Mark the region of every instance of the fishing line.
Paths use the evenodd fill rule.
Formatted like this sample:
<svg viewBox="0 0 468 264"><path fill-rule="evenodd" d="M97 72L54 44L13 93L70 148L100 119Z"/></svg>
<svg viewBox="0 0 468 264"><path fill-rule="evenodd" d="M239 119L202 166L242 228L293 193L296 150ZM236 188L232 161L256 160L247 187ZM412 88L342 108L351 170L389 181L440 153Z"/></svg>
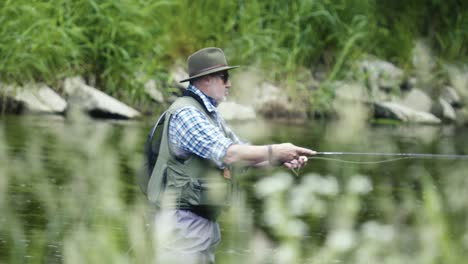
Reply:
<svg viewBox="0 0 468 264"><path fill-rule="evenodd" d="M402 157L420 158L431 159L467 159L468 161L468 155L446 154L436 154L414 153L380 153L374 152L376 153L370 152L317 152L316 155L331 155L338 156L336 155L343 156L379 156Z"/></svg>
<svg viewBox="0 0 468 264"><path fill-rule="evenodd" d="M314 155L308 157L312 159L326 160L350 164L378 164L382 163L395 162L400 160L409 159L450 159L457 160L464 159L468 160L468 155L448 154L436 154L414 153L387 153L365 152L318 152ZM388 159L371 161L358 161L342 159L337 158L321 157L317 157L318 155L327 156L370 156L377 157L375 156L397 157ZM297 177L299 174L300 168L295 169L291 168L291 170Z"/></svg>
<svg viewBox="0 0 468 264"><path fill-rule="evenodd" d="M391 159L382 160L372 161L355 161L340 159L335 158L317 157L310 157L308 158L314 159L327 160L339 162L343 163L354 164L377 164L382 163L393 162L405 159L414 159L417 157L402 157Z"/></svg>

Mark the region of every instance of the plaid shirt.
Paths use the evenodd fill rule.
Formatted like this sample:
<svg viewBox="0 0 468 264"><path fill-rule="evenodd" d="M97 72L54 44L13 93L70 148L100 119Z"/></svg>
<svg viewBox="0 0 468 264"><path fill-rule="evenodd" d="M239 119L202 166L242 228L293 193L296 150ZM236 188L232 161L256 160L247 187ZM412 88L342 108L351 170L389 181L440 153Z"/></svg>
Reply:
<svg viewBox="0 0 468 264"><path fill-rule="evenodd" d="M192 153L206 159L210 159L216 163L219 168L223 169L225 167L223 160L229 146L233 144L243 143L235 136L234 140L227 138L222 131L220 124L225 122L219 114L216 108L217 104L213 98L209 97L192 85L186 88L198 95L202 100L209 113L214 116L217 123L216 127L210 122L203 112L192 106L184 107L178 110L173 114L169 123L169 140L171 144L171 148L177 157L186 158Z"/></svg>

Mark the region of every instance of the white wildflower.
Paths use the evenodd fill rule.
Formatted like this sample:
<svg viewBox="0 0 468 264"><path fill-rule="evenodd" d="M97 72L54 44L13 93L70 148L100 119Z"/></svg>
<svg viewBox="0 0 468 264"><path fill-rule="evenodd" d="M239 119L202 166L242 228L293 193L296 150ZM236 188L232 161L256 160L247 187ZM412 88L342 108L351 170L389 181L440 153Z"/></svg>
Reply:
<svg viewBox="0 0 468 264"><path fill-rule="evenodd" d="M258 197L266 197L276 193L279 193L284 191L291 187L292 183L293 183L293 179L291 175L287 173L280 173L282 172L275 174L270 177L268 177L264 178L257 183L255 187L256 189L256 193Z"/></svg>
<svg viewBox="0 0 468 264"><path fill-rule="evenodd" d="M309 191L310 192L301 191L305 189L300 186L296 190L292 190L289 202L289 208L292 214L298 216L311 213L320 217L321 216L325 215L326 211L326 207L325 202L321 200L313 193Z"/></svg>
<svg viewBox="0 0 468 264"><path fill-rule="evenodd" d="M370 181L366 176L360 175L355 175L349 180L348 185L348 189L351 193L358 194L365 194L369 193L373 189L372 185Z"/></svg>
<svg viewBox="0 0 468 264"><path fill-rule="evenodd" d="M284 213L286 209L282 206L282 202L280 198L276 197L272 197L268 199L267 199L265 203L264 213L263 214L263 218L266 224L274 227L280 225L285 222L287 221L287 214Z"/></svg>
<svg viewBox="0 0 468 264"><path fill-rule="evenodd" d="M338 251L346 251L350 249L354 246L355 242L355 236L352 230L344 229L338 229L330 231L332 232L327 236L326 244L327 246Z"/></svg>
<svg viewBox="0 0 468 264"><path fill-rule="evenodd" d="M389 225L384 225L374 221L370 221L365 223L364 223L361 229L361 231L363 235L363 237L372 240L382 242L391 242L395 237L395 231L393 227Z"/></svg>
<svg viewBox="0 0 468 264"><path fill-rule="evenodd" d="M285 230L284 230L289 236L296 237L301 237L306 233L308 229L306 224L302 221L297 219L293 219L289 221L288 221L285 226Z"/></svg>
<svg viewBox="0 0 468 264"><path fill-rule="evenodd" d="M293 245L289 243L287 243L282 245L276 250L274 254L274 259L277 260L273 263L296 263L297 261L298 249Z"/></svg>
<svg viewBox="0 0 468 264"><path fill-rule="evenodd" d="M332 196L336 195L339 191L339 187L335 177L330 176L326 177L323 177L317 174L310 173L305 176L304 177L302 185L303 184L309 186L311 186L312 190L316 193L322 195L328 196Z"/></svg>

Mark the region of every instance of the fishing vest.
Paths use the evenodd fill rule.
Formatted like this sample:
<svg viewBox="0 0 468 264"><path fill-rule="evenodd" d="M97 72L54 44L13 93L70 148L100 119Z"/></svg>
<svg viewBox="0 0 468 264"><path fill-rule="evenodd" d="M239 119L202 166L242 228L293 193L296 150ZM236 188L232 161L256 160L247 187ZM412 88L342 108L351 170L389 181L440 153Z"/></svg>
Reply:
<svg viewBox="0 0 468 264"><path fill-rule="evenodd" d="M212 160L202 158L194 154L185 159L182 159L175 156L170 147L168 128L172 116L177 110L188 106L192 106L200 110L214 126L220 127L227 138L234 139L234 136L226 128L224 123L218 124L215 117L210 114L194 97L185 96L177 99L169 108L166 112L159 151L159 155L149 181L147 191L149 201L160 208L168 208L185 209L195 211L202 211L212 216L216 216L222 208L229 205L232 188L232 184L229 169L220 170Z"/></svg>

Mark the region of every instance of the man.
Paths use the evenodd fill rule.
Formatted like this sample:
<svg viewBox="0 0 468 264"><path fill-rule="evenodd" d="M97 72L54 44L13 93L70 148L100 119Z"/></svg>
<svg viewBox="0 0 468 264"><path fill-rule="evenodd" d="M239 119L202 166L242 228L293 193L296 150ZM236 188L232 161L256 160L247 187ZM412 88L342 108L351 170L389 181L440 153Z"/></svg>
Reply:
<svg viewBox="0 0 468 264"><path fill-rule="evenodd" d="M287 143L262 146L243 144L225 123L216 109L217 105L225 99L231 86L228 71L240 66L229 66L222 49L210 47L202 49L189 56L188 63L189 77L181 82L191 81L183 96L177 99L166 112L158 158L150 179L147 190L149 200L161 209L156 218L156 232L158 232L161 263L180 260L186 263L214 263L214 250L220 239L220 230L216 219L221 210L229 204L229 192L232 178L234 177L232 167L237 164L244 166L270 166L283 164L289 168L299 168L305 165L308 156L315 154L314 151Z"/></svg>

